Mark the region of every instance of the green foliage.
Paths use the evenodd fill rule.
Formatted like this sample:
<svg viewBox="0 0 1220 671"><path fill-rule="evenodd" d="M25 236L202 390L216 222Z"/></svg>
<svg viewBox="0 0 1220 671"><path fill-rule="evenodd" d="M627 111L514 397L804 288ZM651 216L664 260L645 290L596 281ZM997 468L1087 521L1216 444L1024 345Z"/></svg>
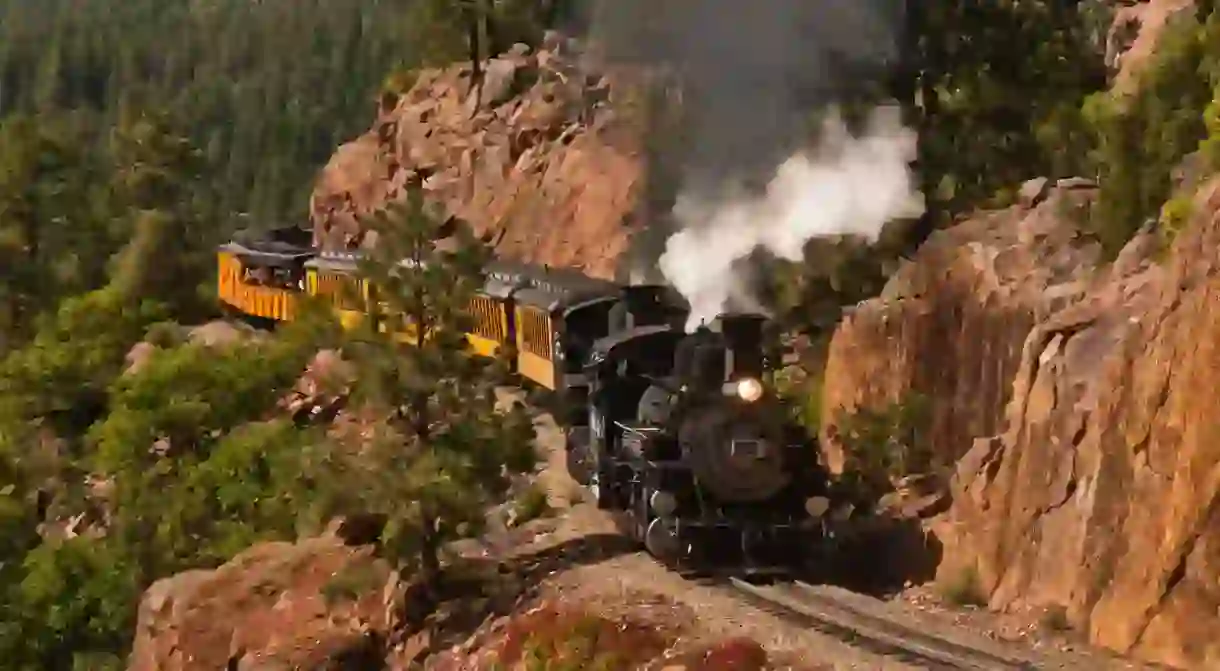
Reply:
<svg viewBox="0 0 1220 671"><path fill-rule="evenodd" d="M0 659L12 669L122 669L134 626L137 599L150 582L184 569L217 565L258 540L293 538L303 523L358 507L395 511L386 547L425 547L475 525L480 506L504 494L509 472L532 466L530 422L519 412L497 414L484 367L462 352L463 302L479 284L486 250L473 243L416 273L439 301L412 301L412 279L390 283L388 323L408 310L430 339L414 354L375 334L350 348L372 380L360 396L392 409L403 399L427 403L402 409L391 426L407 438L365 458L342 452L321 430L280 419L277 405L316 350L341 344L334 319L312 303L273 337L211 348L188 342L178 322L194 323L211 315L213 245L228 233L233 210L250 213L259 224L302 209L315 168L341 140L362 126L366 100L390 64L416 65L404 42L406 1L380 0L337 10L316 0L283 3L151 1L50 0L35 7L20 0L0 0ZM143 338L154 347L150 356L128 372L125 356ZM67 517L83 514L85 535L60 539ZM508 33L508 18L499 18L491 45ZM84 480L87 474L107 484L104 497Z"/></svg>
<svg viewBox="0 0 1220 671"><path fill-rule="evenodd" d="M1183 231L1190 222L1194 214L1194 200L1188 195L1179 195L1166 202L1161 210L1159 221L1159 231L1162 243L1166 246L1170 245L1179 233Z"/></svg>
<svg viewBox="0 0 1220 671"><path fill-rule="evenodd" d="M30 616L24 622L26 637L23 654L15 668L37 669L50 668L80 668L89 658L97 662L96 651L121 651L127 644L128 631L134 626L135 614L132 604L138 599L140 586L135 582L135 574L107 544L82 537L56 543L48 541L34 550L25 557L26 575L18 586L14 597L22 612Z"/></svg>
<svg viewBox="0 0 1220 671"><path fill-rule="evenodd" d="M385 584L387 577L384 570L378 570L378 566L371 562L362 562L358 561L347 565L322 586L322 595L327 604L332 604L357 601L363 596L380 588Z"/></svg>
<svg viewBox="0 0 1220 671"><path fill-rule="evenodd" d="M90 231L101 223L92 218L87 208L92 194L76 186L77 182L89 178L89 167L58 119L40 121L31 117L15 116L0 120L0 353L19 343L28 335L35 319L46 309L48 301L54 301L69 292L81 290L100 275L102 268L97 259L82 258L77 252L81 247L70 247L65 243L100 242Z"/></svg>
<svg viewBox="0 0 1220 671"><path fill-rule="evenodd" d="M90 430L95 470L114 478L118 511L112 533L139 552L140 569L144 575L163 575L194 564L219 562L258 539L291 538L296 529L300 490L300 454L319 437L284 420L264 421L299 376L318 343L291 330L283 337L266 342L217 349L191 344L157 352L136 372L119 378L111 389L110 413Z"/></svg>
<svg viewBox="0 0 1220 671"><path fill-rule="evenodd" d="M517 496L513 503L510 522L515 527L550 514L553 512L548 500L548 496L545 488L534 482Z"/></svg>
<svg viewBox="0 0 1220 671"><path fill-rule="evenodd" d="M12 483L0 490L0 633L0 655L18 669L69 668L93 669L122 668L141 592L150 582L180 569L218 564L257 540L294 538L300 511L310 503L302 456L321 435L283 420L264 421L317 347L336 343L332 322L307 319L284 328L270 341L219 349L167 341L136 371L121 375L124 353L157 318L132 309L131 300L112 286L66 302L57 316L46 321L30 344L5 358L0 397L0 482ZM86 469L113 482L107 536L43 541L35 531L40 522L55 522L33 502L44 492L67 498L82 496L72 487L48 490L47 477L80 479ZM38 464L40 426L76 448L49 471ZM64 501L67 511L83 508L85 501Z"/></svg>
<svg viewBox="0 0 1220 671"><path fill-rule="evenodd" d="M804 264L780 264L770 276L768 285L763 289L778 308L780 319L796 326L798 330L824 342L842 317L844 306L852 305L880 293L894 264L898 242L882 238L877 246L870 246L858 239L843 237L812 241L806 246Z"/></svg>
<svg viewBox="0 0 1220 671"><path fill-rule="evenodd" d="M417 44L424 63L432 65L444 65L461 60L484 59L505 51L518 42L533 46L540 43L544 32L558 24L577 4L566 0L422 0L412 4L407 16L411 44Z"/></svg>
<svg viewBox="0 0 1220 671"><path fill-rule="evenodd" d="M483 267L490 251L465 228L429 215L417 192L403 204L371 223L379 233L376 255L362 264L362 275L379 289L371 325L343 348L357 370L353 399L386 413L375 438L357 454L337 446L319 460L328 482L334 483L335 506L383 515L388 521L382 539L383 548L398 561L417 563L426 576L436 576L439 569L437 554L443 541L481 524L485 509L507 494L510 474L523 472L534 466L532 421L523 408L498 409L494 386L504 364L471 356L463 332L471 326L466 305L484 283ZM394 334L411 333L423 344L403 347ZM433 245L441 238L452 238L446 250Z"/></svg>
<svg viewBox="0 0 1220 671"><path fill-rule="evenodd" d="M935 219L946 224L953 214L971 209L1002 189L1038 175L1066 176L1078 170L1077 158L1087 149L1087 136L1080 133L1079 107L1086 96L1107 86L1102 42L1099 38L1093 3L1003 0L984 3L958 0L935 3L908 3L910 39L907 58L918 67L899 76L895 89L920 127L920 177Z"/></svg>
<svg viewBox="0 0 1220 671"><path fill-rule="evenodd" d="M984 588L976 566L970 565L941 580L937 585L939 594L947 603L958 606L985 607L988 602L988 597Z"/></svg>
<svg viewBox="0 0 1220 671"><path fill-rule="evenodd" d="M1101 194L1093 215L1093 227L1107 252L1115 255L1148 218L1154 218L1173 189L1173 173L1186 155L1197 150L1205 136L1204 112L1213 98L1213 89L1220 81L1214 78L1220 71L1208 72L1205 63L1213 57L1208 54L1220 48L1220 42L1211 36L1214 30L1187 13L1180 13L1165 30L1155 55L1138 74L1138 85L1134 92L1120 97L1099 93L1084 106L1086 118L1096 132L1096 148L1092 159L1100 176Z"/></svg>
<svg viewBox="0 0 1220 671"><path fill-rule="evenodd" d="M0 125L0 267L0 356L12 354L39 336L51 348L83 329L90 335L123 333L123 341L131 337L126 326L139 324L140 303L160 304L174 317L201 317L213 308L200 304L195 287L211 274L213 238L194 195L201 177L195 150L155 118L136 116L117 130L112 152L88 154L72 144L80 138L65 134L63 118L49 113L46 118L13 117ZM117 319L118 328L104 328L110 319Z"/></svg>
<svg viewBox="0 0 1220 671"><path fill-rule="evenodd" d="M821 375L811 374L806 367L799 365L785 366L774 374L774 382L777 394L785 401L794 414L793 419L806 429L811 436L817 436L821 426L821 400L823 379Z"/></svg>
<svg viewBox="0 0 1220 671"><path fill-rule="evenodd" d="M941 466L934 451L926 436L931 418L930 399L913 392L902 399L877 409L865 408L836 419L837 431L844 448L845 456L844 479L869 500L874 500L880 495L892 490L896 481L909 475L928 473Z"/></svg>
<svg viewBox="0 0 1220 671"><path fill-rule="evenodd" d="M111 286L64 301L55 315L42 323L37 334L29 344L0 360L0 415L18 421L32 421L41 418L67 438L89 426L104 410L108 386L122 369L125 354L159 313L155 306L133 302Z"/></svg>

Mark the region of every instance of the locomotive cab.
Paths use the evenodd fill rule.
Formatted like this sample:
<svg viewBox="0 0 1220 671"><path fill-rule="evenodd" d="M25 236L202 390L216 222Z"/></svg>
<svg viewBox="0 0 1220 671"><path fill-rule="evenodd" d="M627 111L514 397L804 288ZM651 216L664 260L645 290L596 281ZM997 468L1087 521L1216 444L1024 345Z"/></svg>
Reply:
<svg viewBox="0 0 1220 671"><path fill-rule="evenodd" d="M619 299L609 313L609 333L619 333L645 326L658 325L673 325L676 329L684 323L689 313L689 308L681 297L672 289L664 285L631 285L622 287Z"/></svg>
<svg viewBox="0 0 1220 671"><path fill-rule="evenodd" d="M613 455L618 454L621 443L623 423L635 421L642 397L657 380L666 379L671 371L674 352L682 336L680 332L668 325L651 325L620 332L597 341L585 363L584 369L589 385L586 404L588 433L586 441L568 443L569 471L577 481L594 488L602 507L610 507L614 494L608 491L605 498L597 490L599 467L606 467Z"/></svg>

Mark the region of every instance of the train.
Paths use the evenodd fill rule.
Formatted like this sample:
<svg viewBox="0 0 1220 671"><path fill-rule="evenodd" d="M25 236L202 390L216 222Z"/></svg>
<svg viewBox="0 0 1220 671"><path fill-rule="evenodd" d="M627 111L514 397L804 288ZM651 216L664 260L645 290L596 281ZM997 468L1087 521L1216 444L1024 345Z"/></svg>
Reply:
<svg viewBox="0 0 1220 671"><path fill-rule="evenodd" d="M829 478L808 435L791 421L770 380L771 361L765 317L755 314L723 314L689 334L685 326L690 307L671 289L662 285L625 285L573 271L496 259L485 268L486 284L469 305L472 327L465 335L472 356L508 356L513 373L526 385L538 390L565 436L568 470L601 509L610 511L628 536L663 563L684 571L730 570L749 573L782 573L795 570L826 535L826 516L830 507ZM294 320L304 295L323 298L346 328L362 321L372 290L357 272L361 252L330 252L313 249L277 230L256 237L235 238L217 248L218 298L231 312L251 320L273 323Z"/></svg>

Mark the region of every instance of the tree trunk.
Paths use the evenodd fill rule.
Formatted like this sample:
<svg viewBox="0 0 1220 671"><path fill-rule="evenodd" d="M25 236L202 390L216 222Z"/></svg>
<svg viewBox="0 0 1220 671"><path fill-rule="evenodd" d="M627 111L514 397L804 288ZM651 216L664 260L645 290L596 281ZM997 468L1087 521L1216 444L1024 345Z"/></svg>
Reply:
<svg viewBox="0 0 1220 671"><path fill-rule="evenodd" d="M426 444L430 437L431 419L429 409L429 395L425 393L414 393L408 401L408 405L411 415L409 419L413 431L421 444ZM422 287L416 287L413 301L416 308L408 318L415 331L415 347L422 349L426 346L426 341L432 330L428 321ZM414 255L417 264L421 262L419 253Z"/></svg>
<svg viewBox="0 0 1220 671"><path fill-rule="evenodd" d="M468 51L471 64L471 88L475 98L474 104L471 109L472 118L481 106L484 77L482 62L483 42L482 38L483 22L487 20L487 12L483 0L472 0L462 6L467 30L468 46Z"/></svg>

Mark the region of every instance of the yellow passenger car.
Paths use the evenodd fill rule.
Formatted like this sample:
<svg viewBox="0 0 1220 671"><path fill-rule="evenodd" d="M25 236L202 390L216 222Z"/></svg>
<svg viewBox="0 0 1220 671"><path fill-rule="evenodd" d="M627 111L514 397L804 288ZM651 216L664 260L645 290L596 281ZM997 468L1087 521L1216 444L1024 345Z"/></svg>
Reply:
<svg viewBox="0 0 1220 671"><path fill-rule="evenodd" d="M471 298L467 313L470 318L470 330L464 334L472 353L476 355L491 358L499 355L508 344L512 343L512 314L508 307L514 285L504 282L502 278L489 273L488 279L482 290ZM410 344L417 343L417 335L413 324L407 322L397 340ZM379 329L384 332L385 327L379 324Z"/></svg>
<svg viewBox="0 0 1220 671"><path fill-rule="evenodd" d="M359 326L365 319L371 305L372 292L367 282L358 277L357 272L359 259L359 254L340 252L323 252L304 264L305 270L306 291L312 296L319 297L328 302L334 309L342 326L349 329Z"/></svg>
<svg viewBox="0 0 1220 671"><path fill-rule="evenodd" d="M512 297L517 355L517 373L549 390L568 391L572 388L585 386L583 363L595 340L608 334L609 312L619 299L619 290L616 284L590 278L576 272L545 269L527 279L524 287L513 292Z"/></svg>
<svg viewBox="0 0 1220 671"><path fill-rule="evenodd" d="M301 294L305 263L313 256L313 251L276 243L252 246L246 246L236 242L231 242L219 247L217 254L218 270L217 281L218 297L222 303L239 312L257 318L276 321L288 321L294 319Z"/></svg>

